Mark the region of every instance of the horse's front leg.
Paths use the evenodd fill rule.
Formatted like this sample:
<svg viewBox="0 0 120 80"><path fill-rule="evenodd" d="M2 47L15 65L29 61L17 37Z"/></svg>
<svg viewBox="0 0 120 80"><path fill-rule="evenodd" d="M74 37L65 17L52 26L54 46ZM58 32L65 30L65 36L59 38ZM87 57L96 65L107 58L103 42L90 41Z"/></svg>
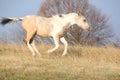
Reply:
<svg viewBox="0 0 120 80"><path fill-rule="evenodd" d="M56 37L53 37L55 45L55 47L47 51L47 53L51 53L55 51L57 48L58 50L59 44L59 36L54 36Z"/></svg>
<svg viewBox="0 0 120 80"><path fill-rule="evenodd" d="M67 54L67 50L68 44L64 37L63 37L61 38L60 39L60 40L64 45L65 46L62 56L65 56Z"/></svg>

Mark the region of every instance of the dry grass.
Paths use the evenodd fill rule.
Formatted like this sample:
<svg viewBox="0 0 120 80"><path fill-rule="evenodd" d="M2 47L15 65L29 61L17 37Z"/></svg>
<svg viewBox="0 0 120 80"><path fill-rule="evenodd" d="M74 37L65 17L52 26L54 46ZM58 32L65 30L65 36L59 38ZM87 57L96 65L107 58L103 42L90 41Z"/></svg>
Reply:
<svg viewBox="0 0 120 80"><path fill-rule="evenodd" d="M120 80L120 49L118 49L111 47L106 47L108 48L103 47L99 47L81 46L69 46L68 51L68 55L64 57L61 57L62 49L63 51L63 46L59 49L53 53L49 54L45 53L45 51L54 46L48 45L38 45L37 47L40 51L42 55L42 58L38 57L40 56L33 57L29 51L26 46L22 45L11 45L1 44L0 47L0 80Z"/></svg>

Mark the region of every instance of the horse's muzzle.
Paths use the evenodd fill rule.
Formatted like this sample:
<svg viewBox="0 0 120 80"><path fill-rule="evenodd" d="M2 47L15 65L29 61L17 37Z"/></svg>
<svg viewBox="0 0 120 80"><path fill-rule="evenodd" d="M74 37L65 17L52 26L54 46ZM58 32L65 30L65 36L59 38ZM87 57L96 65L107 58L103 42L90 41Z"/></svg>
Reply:
<svg viewBox="0 0 120 80"><path fill-rule="evenodd" d="M88 26L87 31L90 31L90 27L89 28Z"/></svg>

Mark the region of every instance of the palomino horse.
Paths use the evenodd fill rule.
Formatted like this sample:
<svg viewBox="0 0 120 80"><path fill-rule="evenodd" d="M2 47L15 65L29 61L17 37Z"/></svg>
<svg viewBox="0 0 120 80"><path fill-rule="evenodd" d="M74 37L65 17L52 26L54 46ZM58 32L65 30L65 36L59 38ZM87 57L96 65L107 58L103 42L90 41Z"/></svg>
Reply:
<svg viewBox="0 0 120 80"><path fill-rule="evenodd" d="M55 47L47 51L49 53L50 53L56 50L59 46L59 40L63 43L65 47L63 52L62 56L65 56L67 53L67 48L68 44L63 35L66 29L68 29L71 25L76 24L80 27L84 29L85 30L89 30L90 28L85 18L85 17L80 14L74 13L68 13L70 14L65 14L57 15L47 18L48 17L43 17L35 15L29 15L22 18L3 18L1 22L2 25L4 25L11 22L22 21L22 26L23 28L26 32L26 36L24 40L24 42L25 42L32 53L32 54L34 57L36 53L39 55L41 55L37 49L36 48L34 44L34 39L32 38L36 35L38 35L44 37L52 37L54 39Z"/></svg>

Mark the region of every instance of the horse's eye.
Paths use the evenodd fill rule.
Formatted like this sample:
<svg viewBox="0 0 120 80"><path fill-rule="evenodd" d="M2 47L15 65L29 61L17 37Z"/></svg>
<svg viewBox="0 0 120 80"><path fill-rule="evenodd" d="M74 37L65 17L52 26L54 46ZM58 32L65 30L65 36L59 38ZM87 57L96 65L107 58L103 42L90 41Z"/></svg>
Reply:
<svg viewBox="0 0 120 80"><path fill-rule="evenodd" d="M86 19L82 20L85 22L86 22Z"/></svg>
<svg viewBox="0 0 120 80"><path fill-rule="evenodd" d="M59 17L63 17L62 14L59 14Z"/></svg>

